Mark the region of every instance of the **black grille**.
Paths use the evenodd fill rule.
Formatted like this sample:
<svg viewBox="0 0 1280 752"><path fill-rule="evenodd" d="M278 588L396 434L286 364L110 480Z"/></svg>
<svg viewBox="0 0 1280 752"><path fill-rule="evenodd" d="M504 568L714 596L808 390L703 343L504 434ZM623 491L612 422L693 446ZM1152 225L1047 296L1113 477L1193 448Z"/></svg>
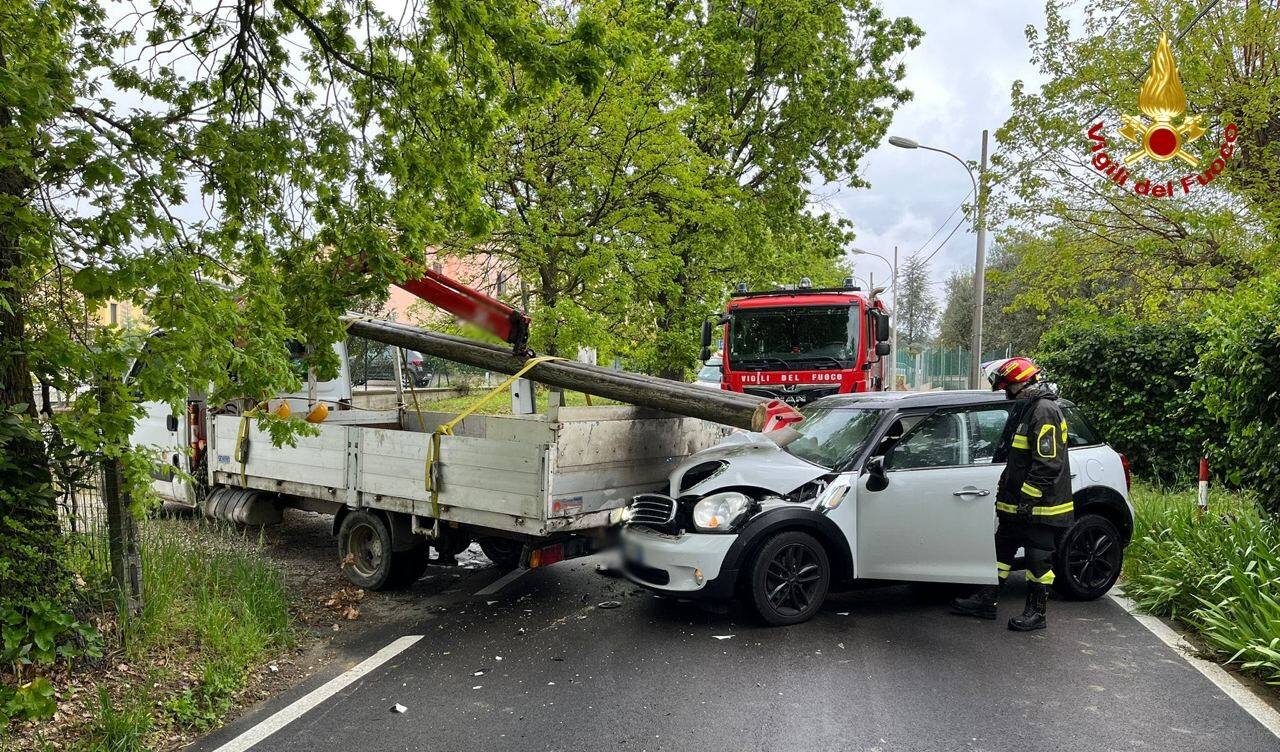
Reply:
<svg viewBox="0 0 1280 752"><path fill-rule="evenodd" d="M840 386L811 387L801 386L794 391L788 391L782 388L744 387L744 393L780 400L792 405L803 405L816 399L839 393Z"/></svg>
<svg viewBox="0 0 1280 752"><path fill-rule="evenodd" d="M658 527L664 526L671 522L675 514L676 504L670 497L659 494L641 494L634 497L629 507L630 514L629 523L635 525L644 525Z"/></svg>
<svg viewBox="0 0 1280 752"><path fill-rule="evenodd" d="M670 576L667 571L647 566L633 562L626 562L625 565L627 571L640 580L656 585L667 585L670 581Z"/></svg>

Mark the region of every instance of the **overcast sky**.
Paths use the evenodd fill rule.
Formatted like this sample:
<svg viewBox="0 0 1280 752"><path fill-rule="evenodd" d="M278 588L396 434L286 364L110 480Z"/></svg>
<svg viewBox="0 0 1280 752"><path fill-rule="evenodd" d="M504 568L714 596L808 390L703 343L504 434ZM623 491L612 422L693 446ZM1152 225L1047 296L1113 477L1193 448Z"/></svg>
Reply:
<svg viewBox="0 0 1280 752"><path fill-rule="evenodd" d="M992 130L991 148L994 152L994 132L1010 114L1009 95L1014 80L1040 81L1030 62L1024 32L1029 23L1043 29L1044 9L1040 0L883 0L883 6L889 14L910 16L925 33L920 45L905 56L906 84L915 97L898 111L888 132L951 151L963 159L976 161L980 154L981 130ZM872 185L869 189L851 189L830 185L817 191L826 198L826 208L852 220L857 231L856 247L892 257L894 244L900 247L900 262L923 245L971 191L972 183L962 166L947 156L929 151L900 149L885 143L867 155L861 175ZM966 222L931 262L936 292L941 296L941 283L952 270L974 267L975 238ZM889 265L865 256L857 261L856 273L863 281L870 272L878 285L889 278ZM959 211L924 250L932 253L962 215Z"/></svg>

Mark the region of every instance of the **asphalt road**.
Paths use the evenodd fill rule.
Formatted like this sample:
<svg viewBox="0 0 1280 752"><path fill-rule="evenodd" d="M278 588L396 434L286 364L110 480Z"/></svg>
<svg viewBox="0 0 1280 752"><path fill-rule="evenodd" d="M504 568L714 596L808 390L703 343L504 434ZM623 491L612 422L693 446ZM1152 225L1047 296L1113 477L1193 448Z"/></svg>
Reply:
<svg viewBox="0 0 1280 752"><path fill-rule="evenodd" d="M1021 585L1003 602L997 623L956 617L904 587L881 588L834 596L815 620L792 628L758 627L744 611L720 615L654 597L622 581L600 577L588 559L525 574L497 595L475 597L442 616L391 623L371 634L330 677L404 634L425 634L424 639L252 748L304 752L386 750L904 750L1123 750L1277 752L1280 740L1110 599L1089 603L1050 602L1050 629L1026 635L1007 632L1003 621L1021 609ZM263 705L194 748L213 751L325 680L321 677Z"/></svg>

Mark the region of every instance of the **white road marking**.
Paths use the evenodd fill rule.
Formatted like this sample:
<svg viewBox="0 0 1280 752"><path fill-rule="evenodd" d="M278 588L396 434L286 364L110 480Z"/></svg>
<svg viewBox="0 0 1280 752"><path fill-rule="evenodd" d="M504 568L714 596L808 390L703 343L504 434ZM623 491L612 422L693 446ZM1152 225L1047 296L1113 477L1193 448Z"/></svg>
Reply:
<svg viewBox="0 0 1280 752"><path fill-rule="evenodd" d="M1110 598L1123 608L1138 622L1181 656L1194 668L1207 678L1276 737L1280 739L1280 712L1259 697L1249 688L1216 663L1197 657L1195 648L1180 634L1159 618L1141 613L1132 600L1117 594L1109 594Z"/></svg>
<svg viewBox="0 0 1280 752"><path fill-rule="evenodd" d="M321 703L396 656L423 638L423 635L410 635L399 638L381 649L365 660L280 710L219 748L214 752L244 752L264 740Z"/></svg>
<svg viewBox="0 0 1280 752"><path fill-rule="evenodd" d="M477 596L492 595L500 591L513 582L532 570L528 568L517 568L491 583L474 594Z"/></svg>

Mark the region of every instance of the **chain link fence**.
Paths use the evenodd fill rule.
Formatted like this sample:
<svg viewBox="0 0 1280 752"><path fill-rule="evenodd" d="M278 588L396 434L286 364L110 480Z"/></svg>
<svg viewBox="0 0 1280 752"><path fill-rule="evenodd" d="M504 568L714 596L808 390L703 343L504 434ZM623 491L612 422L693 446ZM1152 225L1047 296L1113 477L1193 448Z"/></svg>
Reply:
<svg viewBox="0 0 1280 752"><path fill-rule="evenodd" d="M970 351L963 348L928 347L916 350L901 347L896 356L895 389L918 391L949 390L969 389ZM1011 346L1000 348L984 349L980 363L1012 356Z"/></svg>

